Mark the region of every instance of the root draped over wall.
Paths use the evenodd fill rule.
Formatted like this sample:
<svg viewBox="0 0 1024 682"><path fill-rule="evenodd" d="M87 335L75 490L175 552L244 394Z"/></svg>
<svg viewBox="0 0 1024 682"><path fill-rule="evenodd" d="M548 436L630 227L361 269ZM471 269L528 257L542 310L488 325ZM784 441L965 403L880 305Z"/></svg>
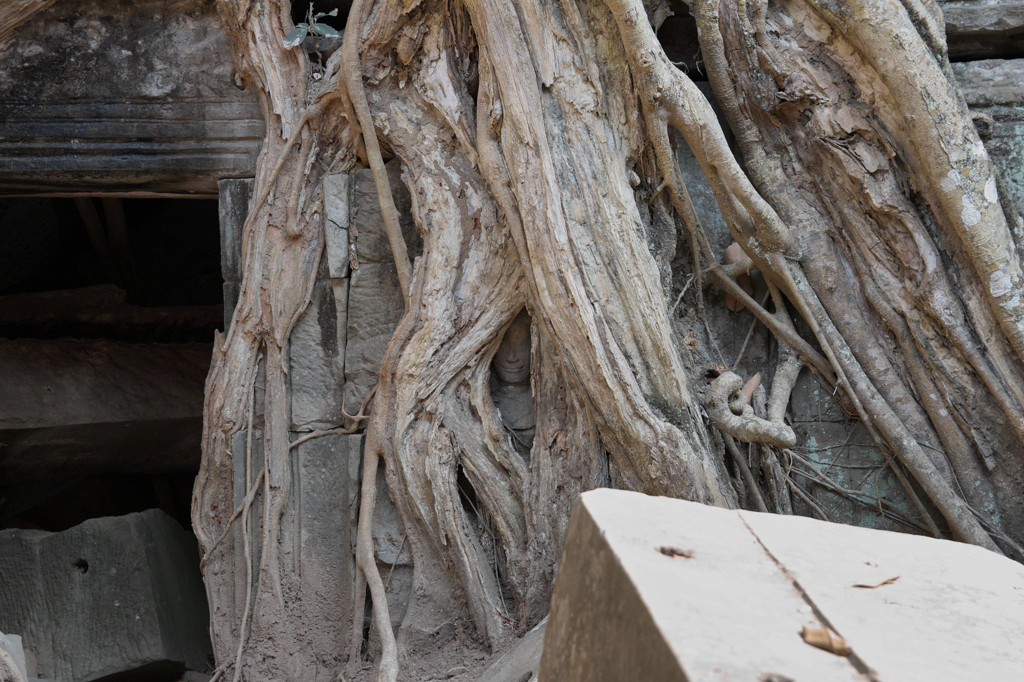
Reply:
<svg viewBox="0 0 1024 682"><path fill-rule="evenodd" d="M280 556L281 520L289 508L286 355L289 330L308 304L323 243L321 177L368 161L378 171L381 152L400 158L424 249L408 275L407 310L386 352L367 429L359 564L374 596L374 615L383 646L382 679L396 679L401 656L444 645L463 621L481 644L496 648L545 614L570 506L579 492L605 484L730 507L740 504L720 446L699 405L706 384L685 370L689 349L674 338L664 281L648 243L648 212L637 195L678 219L695 258L698 293L701 271L754 311L780 341L780 357L765 415L765 485L744 471L749 501L786 497L787 480L778 464L791 434L779 428L798 368L806 363L860 416L919 505L920 526L1013 555L1024 534L1021 383L1020 268L986 156L949 72L934 2L693 1L713 88L744 154L740 167L708 102L665 55L638 0L448 0L354 3L343 49L330 58L318 81L306 56L281 44L291 26L288 2L219 0L241 74L260 94L269 126L244 239L244 289L231 328L218 342L208 385L203 465L193 504L194 523L204 550L219 673L256 678L311 676L289 668L289 652L299 645L290 571ZM769 284L776 312L768 312L742 290L712 252L681 178L670 130L680 131L704 172L733 235ZM381 460L414 557L413 595L395 642L368 536L377 460ZM537 431L527 457L518 451L490 394L491 364L505 330L525 306L532 320L531 384ZM249 493L242 509L235 507L233 441L251 422L262 448L246 448ZM245 527L244 557L219 544L234 518ZM822 352L798 334L786 306L807 321ZM236 574L254 585L239 604ZM385 216L391 195L379 185ZM403 245L393 242L402 273Z"/></svg>

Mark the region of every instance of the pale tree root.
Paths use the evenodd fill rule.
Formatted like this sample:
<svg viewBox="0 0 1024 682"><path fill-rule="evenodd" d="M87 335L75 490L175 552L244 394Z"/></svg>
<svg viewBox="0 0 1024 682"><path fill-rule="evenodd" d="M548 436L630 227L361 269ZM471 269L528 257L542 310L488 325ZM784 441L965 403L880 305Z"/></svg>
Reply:
<svg viewBox="0 0 1024 682"><path fill-rule="evenodd" d="M772 422L756 416L753 410L740 390L744 384L743 378L731 372L724 372L710 384L705 401L705 409L712 422L722 431L732 437L745 442L765 443L781 448L792 448L796 443L796 436L789 426L781 422Z"/></svg>
<svg viewBox="0 0 1024 682"><path fill-rule="evenodd" d="M668 62L646 18L642 5L635 0L608 0L620 29L649 124L657 132L663 131L663 120L680 130L693 151L717 197L721 209L736 238L763 272L776 276L814 330L838 378L838 385L845 387L864 421L881 446L883 441L862 403L862 396L867 399L885 435L884 442L911 468L919 482L942 512L958 538L996 550L995 545L962 501L939 476L921 448L867 379L827 316L812 315L801 291L821 307L806 281L797 288L793 271L798 269L786 255L797 256L789 228L757 193L732 158L710 106L691 82ZM672 191L673 203L694 238L699 240L710 263L716 262L700 229L665 134L653 134L659 166ZM702 42L709 42L716 71L728 66L715 49L721 47L715 2L702 7ZM759 316L759 306L724 272L718 278L720 284ZM935 534L939 531L912 489L893 462L896 473ZM765 323L796 349L801 343L779 325L771 325L766 314ZM842 344L842 365L830 346ZM845 379L851 370L859 380L854 385ZM727 71L715 72L722 79ZM751 129L739 130L740 137Z"/></svg>
<svg viewBox="0 0 1024 682"><path fill-rule="evenodd" d="M365 437L360 509L358 520L356 546L357 580L357 602L353 622L349 669L353 674L358 663L362 637L362 621L363 601L359 583L365 582L370 588L375 623L382 643L382 655L378 678L383 682L395 682L398 672L397 646L386 599L386 592L375 561L372 540L372 521L376 498L376 472L381 454L377 439L377 432L372 423ZM363 28L370 5L366 0L355 0L350 8L342 50L343 70L351 102L357 116L370 167L375 181L380 206L393 255L403 297L408 308L412 277L407 248L401 230L398 211L395 205L363 84L363 76L360 55Z"/></svg>

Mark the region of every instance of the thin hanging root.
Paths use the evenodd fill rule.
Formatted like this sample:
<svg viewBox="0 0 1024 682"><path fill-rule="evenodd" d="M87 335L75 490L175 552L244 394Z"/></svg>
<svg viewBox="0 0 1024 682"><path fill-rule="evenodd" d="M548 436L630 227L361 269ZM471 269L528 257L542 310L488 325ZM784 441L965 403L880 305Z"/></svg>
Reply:
<svg viewBox="0 0 1024 682"><path fill-rule="evenodd" d="M733 370L737 369L744 355L757 323L759 321L757 317L754 316L737 357L732 366ZM760 305L763 308L767 301L770 291L765 294Z"/></svg>
<svg viewBox="0 0 1024 682"><path fill-rule="evenodd" d="M831 478L816 468L811 462L790 450L786 450L785 454L801 463L807 468L808 472L794 469L790 471L813 481L850 500L874 509L876 502L883 516L887 514L891 519L925 534L930 532L928 528L908 517L890 503L878 497L874 497L862 491L848 489L839 485Z"/></svg>
<svg viewBox="0 0 1024 682"><path fill-rule="evenodd" d="M233 524L243 513L247 513L265 473L262 469L259 474L248 491L243 502L234 512L223 532L211 547L204 555L201 561L200 569L203 570L214 552L220 544L227 536Z"/></svg>
<svg viewBox="0 0 1024 682"><path fill-rule="evenodd" d="M391 623L384 585L376 565L372 540L372 520L376 499L376 475L380 454L374 424L369 427L364 448L364 460L361 487L361 500L357 535L356 558L359 574L363 576L370 589L373 606L374 621L381 639L382 651L380 667L378 677L379 682L396 682L398 671L397 647ZM361 624L357 634L361 642ZM356 636L355 622L352 636Z"/></svg>
<svg viewBox="0 0 1024 682"><path fill-rule="evenodd" d="M350 415L346 413L343 405L341 409L343 417L357 422L369 419L369 417L366 413L366 410L370 402L376 394L377 388L377 383L370 390L364 398L356 415Z"/></svg>
<svg viewBox="0 0 1024 682"><path fill-rule="evenodd" d="M395 205L368 104L363 82L359 50L363 25L368 11L367 0L355 0L350 10L342 48L344 64L344 74L350 98L357 116L369 162L376 184L379 202L393 254L401 288L407 303L411 286L412 272L407 249L402 232L398 211Z"/></svg>
<svg viewBox="0 0 1024 682"><path fill-rule="evenodd" d="M226 537L236 519L248 512L265 471L261 471L257 478L248 489L245 497L242 503L234 512L227 523L223 532L204 555L201 559L200 570L204 569L212 554ZM246 480L248 481L250 475L249 470L251 455L251 433L254 407L252 403L254 399L255 380L259 364L262 359L261 352L257 357L249 383L251 387L248 414L247 451L247 469Z"/></svg>
<svg viewBox="0 0 1024 682"><path fill-rule="evenodd" d="M249 529L250 509L258 481L247 494L242 517L242 529L246 566L246 601L239 633L239 643L235 661L234 682L238 682L241 675L241 661L247 640L247 631L251 616L252 606L252 553ZM250 386L249 408L248 412L246 442L246 466L245 473L247 482L251 477L253 424L255 392L255 375L261 359L261 354L256 361ZM264 468L260 477L267 486L270 478L266 475L267 469L267 456L265 447L264 452ZM260 574L262 574L263 562L266 552L265 546L261 551L261 559ZM269 489L265 487L264 505L269 502Z"/></svg>
<svg viewBox="0 0 1024 682"><path fill-rule="evenodd" d="M751 491L752 496L758 511L767 513L769 511L765 503L747 462L732 437L728 433L723 433L723 440L727 449L740 471L747 488Z"/></svg>
<svg viewBox="0 0 1024 682"><path fill-rule="evenodd" d="M361 129L364 145L376 185L378 197L407 311L410 304L412 273L408 253L372 119L363 83L360 50L361 34L368 10L367 0L355 0L350 9L342 50L347 89ZM397 644L395 640L388 608L385 589L375 562L372 541L372 520L376 497L376 473L380 457L377 430L371 421L366 438L356 552L356 559L359 572L370 588L375 622L382 643L382 653L378 679L382 682L396 682L398 673ZM353 637L361 638L361 624L353 623Z"/></svg>
<svg viewBox="0 0 1024 682"><path fill-rule="evenodd" d="M792 492L796 494L812 511L815 516L821 520L828 522L833 522L827 513L794 481L787 476L786 481Z"/></svg>
<svg viewBox="0 0 1024 682"><path fill-rule="evenodd" d="M362 637L365 606L366 583L364 574L357 564L356 569L356 580L354 601L352 635L350 641L349 658L345 670L342 674L350 678L354 677L361 666Z"/></svg>
<svg viewBox="0 0 1024 682"><path fill-rule="evenodd" d="M374 386L363 400L358 414L353 416L346 413L342 407L342 412L344 417L356 422L353 426L345 428L338 428L314 431L294 441L289 444L289 450L293 449L304 443L314 439L331 435L349 435L355 433L361 428L360 423L369 419L369 416L365 414L366 407L372 398L376 390L376 386Z"/></svg>

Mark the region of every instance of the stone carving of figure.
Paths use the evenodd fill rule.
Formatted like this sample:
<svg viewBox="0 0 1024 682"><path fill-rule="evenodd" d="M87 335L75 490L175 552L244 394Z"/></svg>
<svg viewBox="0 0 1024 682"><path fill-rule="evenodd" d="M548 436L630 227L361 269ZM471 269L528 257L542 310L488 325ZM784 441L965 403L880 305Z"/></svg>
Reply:
<svg viewBox="0 0 1024 682"><path fill-rule="evenodd" d="M500 413L503 424L510 433L517 451L528 461L535 433L535 420L530 380L531 330L531 318L524 308L518 315L506 332L493 359L490 386L492 398Z"/></svg>

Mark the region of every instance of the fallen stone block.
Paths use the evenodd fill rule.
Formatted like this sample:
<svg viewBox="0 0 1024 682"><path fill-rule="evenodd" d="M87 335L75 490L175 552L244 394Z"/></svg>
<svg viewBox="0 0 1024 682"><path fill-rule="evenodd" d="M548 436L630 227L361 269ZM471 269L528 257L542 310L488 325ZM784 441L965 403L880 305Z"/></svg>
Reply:
<svg viewBox="0 0 1024 682"><path fill-rule="evenodd" d="M0 633L0 682L23 682L28 679L25 657L20 636Z"/></svg>
<svg viewBox="0 0 1024 682"><path fill-rule="evenodd" d="M683 681L722 680L835 680L1019 680L1024 661L1018 633L1024 632L1024 566L981 548L954 542L822 522L808 518L719 509L685 501L606 489L584 492L573 511L554 588L539 677L540 682L635 680ZM852 651L845 656L810 645L815 632L836 644L840 636Z"/></svg>
<svg viewBox="0 0 1024 682"><path fill-rule="evenodd" d="M171 679L188 669L205 670L212 651L208 631L208 609L200 572L196 539L160 510L151 510L125 516L93 519L61 533L29 530L2 530L0 538L0 630L21 633L24 648L36 659L38 676L62 682L85 682L114 674L132 672L132 679Z"/></svg>

